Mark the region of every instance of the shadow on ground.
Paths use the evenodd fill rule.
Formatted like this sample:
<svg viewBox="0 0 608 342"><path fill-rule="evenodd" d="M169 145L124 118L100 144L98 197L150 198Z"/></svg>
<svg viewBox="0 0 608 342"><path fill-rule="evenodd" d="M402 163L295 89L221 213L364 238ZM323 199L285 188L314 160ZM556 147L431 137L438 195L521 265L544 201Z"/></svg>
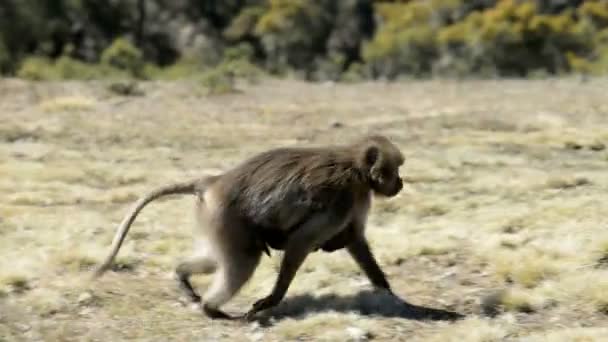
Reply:
<svg viewBox="0 0 608 342"><path fill-rule="evenodd" d="M302 295L285 298L278 306L265 312L258 314L257 319L261 324L269 324L269 320L278 320L286 318L295 318L314 313L327 312L355 313L367 316L378 316L390 318L400 318L418 320L451 321L465 318L461 313L415 305L407 302L400 298L387 294L370 291L363 291L354 295L342 296L331 294L315 297L308 295Z"/></svg>

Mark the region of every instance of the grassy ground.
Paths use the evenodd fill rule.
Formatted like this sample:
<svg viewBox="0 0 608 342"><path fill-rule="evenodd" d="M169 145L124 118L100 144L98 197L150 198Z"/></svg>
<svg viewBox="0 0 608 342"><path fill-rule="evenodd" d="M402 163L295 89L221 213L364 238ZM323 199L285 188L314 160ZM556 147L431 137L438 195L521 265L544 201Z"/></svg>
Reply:
<svg viewBox="0 0 608 342"><path fill-rule="evenodd" d="M232 340L275 341L293 340L462 341L608 341L608 235L605 198L608 188L608 149L602 144L608 142L607 80L447 82L434 81L393 84L374 83L350 85L306 84L293 81L266 81L234 94L204 97L196 83L143 83L143 96L123 97L113 94L103 82L39 84L12 80L0 80L0 252L0 341L35 340L186 340L209 341ZM88 282L89 269L106 255L116 226L137 196L154 187L171 181L226 169L247 156L270 147L347 142L371 131L390 135L402 148L407 159L403 171L409 184L396 199L375 202L368 231L371 242L397 293L412 304L461 312L467 317L457 322L424 320L400 309L399 303L371 290L365 278L344 252L314 254L305 263L281 306L269 312L261 325L211 321L184 301L171 275L175 263L189 253L193 206L191 197L154 203L141 213L119 255L119 271L108 273L95 283ZM280 255L265 259L253 279L225 309L238 314L271 290ZM209 283L209 276L194 278L201 292Z"/></svg>

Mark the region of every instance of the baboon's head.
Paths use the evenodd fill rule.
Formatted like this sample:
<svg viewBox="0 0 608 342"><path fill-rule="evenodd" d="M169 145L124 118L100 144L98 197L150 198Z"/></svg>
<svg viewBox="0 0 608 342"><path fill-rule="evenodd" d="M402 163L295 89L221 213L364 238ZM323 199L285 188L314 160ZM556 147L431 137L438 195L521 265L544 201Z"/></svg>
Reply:
<svg viewBox="0 0 608 342"><path fill-rule="evenodd" d="M385 137L381 136L371 136L366 139L364 144L363 163L363 171L367 173L371 189L378 195L390 197L397 195L403 189L403 182L399 173L399 167L403 164L405 159L398 147Z"/></svg>

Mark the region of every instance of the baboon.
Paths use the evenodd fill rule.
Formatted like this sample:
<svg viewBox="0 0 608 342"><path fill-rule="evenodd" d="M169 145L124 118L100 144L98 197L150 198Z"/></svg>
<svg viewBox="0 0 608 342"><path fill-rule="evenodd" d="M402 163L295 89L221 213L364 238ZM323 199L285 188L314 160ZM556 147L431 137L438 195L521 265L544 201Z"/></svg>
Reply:
<svg viewBox="0 0 608 342"><path fill-rule="evenodd" d="M386 136L371 135L347 145L319 147L302 147L276 148L256 155L220 175L206 177L161 187L139 199L119 227L113 240L110 254L95 272L97 278L110 267L134 219L146 204L160 197L177 194L191 194L197 196L196 209L200 244L192 256L177 265L176 273L180 286L192 301L202 304L203 312L212 319L250 319L258 312L277 305L284 297L296 273L308 254L320 249L327 252L345 248L366 275L374 287L393 293L385 275L378 264L365 237L366 220L373 195L392 198L402 190L403 182L399 174L399 168L404 162L404 155ZM220 307L231 299L250 278L264 253L270 254L270 249L284 250L277 278L270 294L259 300L243 315L233 317L221 311ZM214 277L202 300L190 283L190 275L213 272Z"/></svg>

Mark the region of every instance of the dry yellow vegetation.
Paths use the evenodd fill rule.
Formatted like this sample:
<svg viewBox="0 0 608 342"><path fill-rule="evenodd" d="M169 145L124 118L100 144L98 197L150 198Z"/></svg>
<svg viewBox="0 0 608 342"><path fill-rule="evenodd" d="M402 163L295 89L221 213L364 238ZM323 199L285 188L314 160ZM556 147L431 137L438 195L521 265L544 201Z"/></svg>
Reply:
<svg viewBox="0 0 608 342"><path fill-rule="evenodd" d="M266 80L256 85L242 85L242 92L204 97L191 82L142 82L143 97L119 97L100 82L35 83L8 79L0 80L0 243L0 341L176 340L227 341L345 340L412 341L608 341L608 201L608 153L603 144L608 141L608 80L452 81L424 81L396 83L316 84L285 80ZM343 143L369 132L381 132L394 138L407 156L403 171L408 181L405 191L395 199L375 202L369 228L370 240L397 293L414 305L459 311L468 317L456 322L422 320L400 309L392 299L370 291L369 283L344 252L316 253L307 260L283 303L268 313L265 325L210 321L185 302L172 277L172 268L191 246L192 198L183 198L151 204L137 219L117 260L118 268L94 283L88 282L89 269L107 253L115 228L137 195L166 182L225 169L254 153L277 146ZM226 309L232 313L242 312L271 289L280 253L265 259L252 280ZM210 283L207 276L193 279L201 290Z"/></svg>

